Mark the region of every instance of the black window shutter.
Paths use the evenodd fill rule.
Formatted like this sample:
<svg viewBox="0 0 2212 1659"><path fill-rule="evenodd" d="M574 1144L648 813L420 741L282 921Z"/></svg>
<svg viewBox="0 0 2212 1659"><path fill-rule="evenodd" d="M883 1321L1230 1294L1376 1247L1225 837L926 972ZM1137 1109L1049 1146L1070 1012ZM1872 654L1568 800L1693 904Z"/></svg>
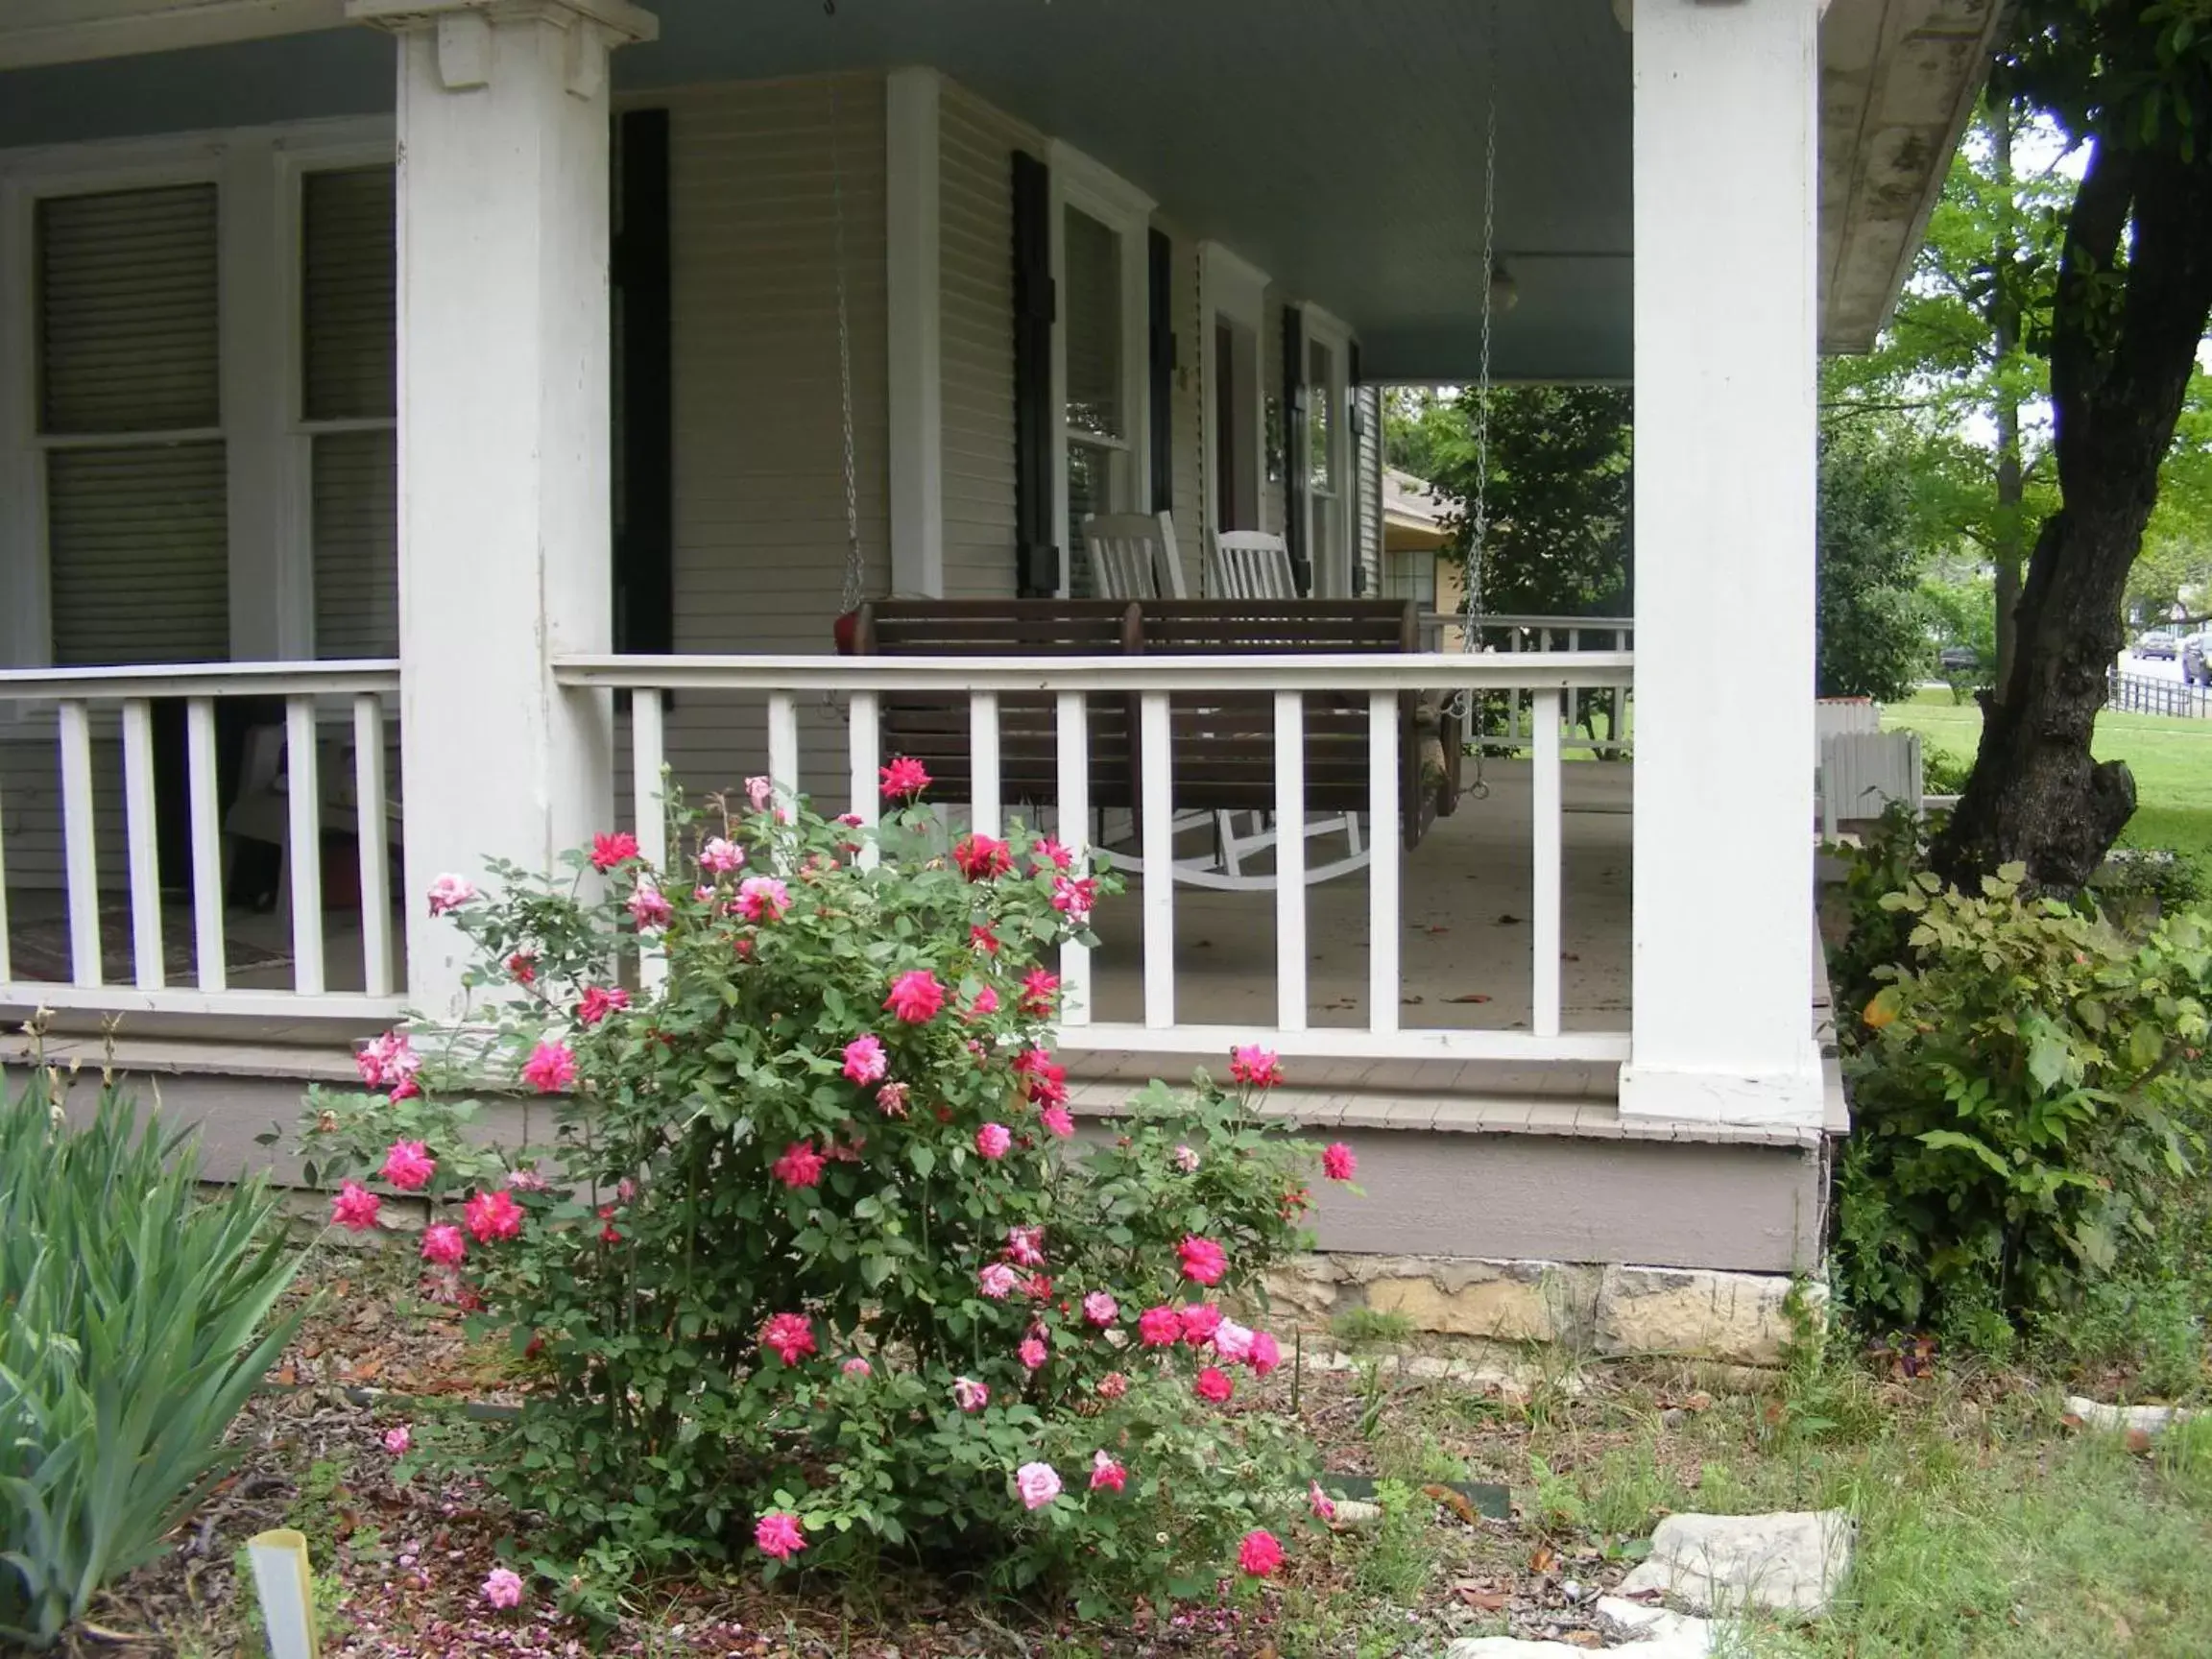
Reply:
<svg viewBox="0 0 2212 1659"><path fill-rule="evenodd" d="M1172 245L1166 232L1154 228L1148 237L1149 339L1149 460L1152 512L1173 510L1173 421L1172 385L1177 352L1172 325Z"/></svg>
<svg viewBox="0 0 2212 1659"><path fill-rule="evenodd" d="M1360 466L1364 420L1360 397L1361 384L1359 343L1352 341L1348 350L1348 388L1347 427L1352 436L1352 487L1357 493L1351 521L1355 527L1351 583L1354 596L1364 596L1367 590L1368 574L1363 541L1357 531L1373 505ZM1380 451L1380 433L1376 438ZM1380 531L1378 526L1378 559Z"/></svg>
<svg viewBox="0 0 2212 1659"><path fill-rule="evenodd" d="M617 652L664 655L674 648L672 393L672 329L670 289L669 121L666 109L637 109L619 114L614 145L619 223L611 252L611 282L614 298L615 395L613 426L618 486L613 547L613 637Z"/></svg>
<svg viewBox="0 0 2212 1659"><path fill-rule="evenodd" d="M1020 150L1013 153L1012 179L1017 571L1018 592L1024 597L1049 596L1059 591L1061 556L1053 535L1053 478L1051 388L1051 339L1056 306L1050 269L1050 173L1046 163Z"/></svg>
<svg viewBox="0 0 2212 1659"><path fill-rule="evenodd" d="M1310 555L1306 537L1306 507L1310 478L1307 450L1306 355L1302 312L1296 305L1285 305L1283 316L1283 382L1285 469L1285 539L1296 586L1301 595L1310 595L1313 587Z"/></svg>

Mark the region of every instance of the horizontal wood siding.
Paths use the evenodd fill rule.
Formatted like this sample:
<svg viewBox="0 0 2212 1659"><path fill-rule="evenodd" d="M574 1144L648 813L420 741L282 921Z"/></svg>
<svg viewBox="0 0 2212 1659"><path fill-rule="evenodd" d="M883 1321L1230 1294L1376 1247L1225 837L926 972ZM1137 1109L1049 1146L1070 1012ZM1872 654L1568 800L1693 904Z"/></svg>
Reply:
<svg viewBox="0 0 2212 1659"><path fill-rule="evenodd" d="M1043 137L958 84L946 80L940 97L941 352L945 590L948 597L1003 597L1016 591L1016 505L1011 166L1015 149L1043 154Z"/></svg>
<svg viewBox="0 0 2212 1659"><path fill-rule="evenodd" d="M841 174L858 518L867 594L886 592L889 578L884 196L884 81L876 73L688 90L669 97L673 356L675 648L679 653L830 651L843 585L847 540L840 411L836 271ZM677 698L667 723L667 757L680 781L692 792L725 787L765 767L760 703L689 694ZM842 809L845 726L838 710L810 698L800 709L804 779L832 811ZM836 169L831 161L832 89L837 109Z"/></svg>

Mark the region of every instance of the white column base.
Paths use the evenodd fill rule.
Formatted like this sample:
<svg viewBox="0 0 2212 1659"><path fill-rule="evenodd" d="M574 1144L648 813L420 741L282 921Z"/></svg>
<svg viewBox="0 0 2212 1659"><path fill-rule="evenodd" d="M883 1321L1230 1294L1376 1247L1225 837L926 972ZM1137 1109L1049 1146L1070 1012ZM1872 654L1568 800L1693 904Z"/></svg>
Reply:
<svg viewBox="0 0 2212 1659"><path fill-rule="evenodd" d="M1820 1127L1827 1118L1827 1085L1817 1053L1810 1053L1803 1065L1784 1071L1726 1072L1630 1062L1621 1070L1618 1108L1623 1117L1733 1125Z"/></svg>

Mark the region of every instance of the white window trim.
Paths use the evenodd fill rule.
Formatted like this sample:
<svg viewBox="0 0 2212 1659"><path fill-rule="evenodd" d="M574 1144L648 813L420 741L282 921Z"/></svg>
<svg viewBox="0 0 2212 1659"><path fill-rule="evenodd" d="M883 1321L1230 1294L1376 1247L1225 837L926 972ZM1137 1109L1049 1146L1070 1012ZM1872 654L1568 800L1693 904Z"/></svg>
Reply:
<svg viewBox="0 0 2212 1659"><path fill-rule="evenodd" d="M1218 378L1229 366L1219 363L1215 337L1222 319L1251 334L1255 368L1250 390L1251 476L1245 482L1263 517L1265 500L1265 421L1266 381L1265 301L1269 281L1267 275L1220 243L1209 240L1200 244L1203 473L1208 535L1219 530L1224 483L1218 476Z"/></svg>
<svg viewBox="0 0 2212 1659"><path fill-rule="evenodd" d="M218 190L221 423L204 434L226 442L228 471L232 660L313 656L312 550L308 543L307 432L299 420L299 175L308 169L392 160L396 152L394 121L378 115L0 151L0 661L28 666L50 665L53 652L42 460L45 449L82 440L45 437L36 430L35 205L40 198L213 181ZM0 726L36 711L17 703L0 713Z"/></svg>
<svg viewBox="0 0 2212 1659"><path fill-rule="evenodd" d="M1128 463L1123 472L1128 499L1111 502L1112 511L1142 511L1151 499L1148 390L1149 302L1147 233L1155 201L1094 160L1057 138L1048 144L1050 271L1056 297L1065 295L1065 213L1070 206L1094 218L1116 233L1120 253L1122 405L1129 413L1125 442ZM1059 593L1070 591L1072 528L1070 522L1065 305L1055 303L1051 354L1054 533L1060 559Z"/></svg>
<svg viewBox="0 0 2212 1659"><path fill-rule="evenodd" d="M1330 471L1336 487L1324 503L1334 533L1326 545L1334 556L1326 565L1320 556L1325 544L1320 537L1316 498L1310 485L1296 493L1306 517L1304 541L1313 567L1313 590L1318 597L1351 597L1351 572L1358 559L1356 525L1351 510L1355 504L1354 454L1350 448L1349 382L1350 330L1344 323L1315 304L1301 305L1306 350L1318 344L1330 351L1331 376L1327 391L1333 415L1330 432ZM1303 470L1309 467L1309 458L1301 453L1291 463ZM1310 370L1310 364L1301 366L1302 375ZM1308 379L1310 401L1312 389Z"/></svg>

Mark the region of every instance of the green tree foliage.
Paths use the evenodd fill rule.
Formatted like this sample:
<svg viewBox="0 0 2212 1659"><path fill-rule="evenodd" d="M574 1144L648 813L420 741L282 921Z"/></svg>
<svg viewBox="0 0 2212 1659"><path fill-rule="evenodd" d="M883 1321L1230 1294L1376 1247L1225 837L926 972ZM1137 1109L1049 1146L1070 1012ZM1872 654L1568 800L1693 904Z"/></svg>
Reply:
<svg viewBox="0 0 2212 1659"><path fill-rule="evenodd" d="M1632 610L1630 393L1620 387L1530 385L1493 388L1490 394L1487 498L1489 526L1482 570L1482 608L1489 613L1578 615L1626 614ZM1401 393L1394 398L1384 422L1388 463L1423 478L1461 504L1452 518L1452 557L1464 560L1472 541L1480 460L1475 432L1480 391L1470 387L1452 393Z"/></svg>
<svg viewBox="0 0 2212 1659"><path fill-rule="evenodd" d="M1817 532L1818 591L1817 687L1820 695L1899 700L1928 669L1931 654L1930 614L1917 588L1921 555L1911 539L1911 481L1896 455L1847 430L1828 429L1821 440Z"/></svg>

